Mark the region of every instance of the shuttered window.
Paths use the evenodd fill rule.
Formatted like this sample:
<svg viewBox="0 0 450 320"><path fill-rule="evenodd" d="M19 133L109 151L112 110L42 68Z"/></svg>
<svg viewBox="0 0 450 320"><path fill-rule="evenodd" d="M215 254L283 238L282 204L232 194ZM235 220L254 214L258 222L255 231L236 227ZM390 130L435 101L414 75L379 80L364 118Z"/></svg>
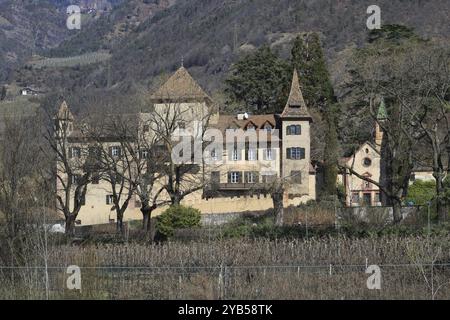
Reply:
<svg viewBox="0 0 450 320"><path fill-rule="evenodd" d="M298 147L294 147L292 148L287 148L287 159L296 160L306 159L305 158L305 149L303 148Z"/></svg>

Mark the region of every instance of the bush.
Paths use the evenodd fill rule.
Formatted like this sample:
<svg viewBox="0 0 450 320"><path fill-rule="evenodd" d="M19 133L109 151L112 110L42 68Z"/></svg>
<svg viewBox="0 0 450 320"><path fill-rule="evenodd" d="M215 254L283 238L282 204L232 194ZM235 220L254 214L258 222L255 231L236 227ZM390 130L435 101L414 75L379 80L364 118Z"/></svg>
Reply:
<svg viewBox="0 0 450 320"><path fill-rule="evenodd" d="M408 194L406 198L406 203L411 202L415 205L427 205L427 202L432 200L436 194L435 190L436 186L435 181L426 181L416 180L408 189Z"/></svg>
<svg viewBox="0 0 450 320"><path fill-rule="evenodd" d="M191 207L187 207L179 205L175 206L172 206L163 212L157 219L156 226L157 232L165 238L173 236L175 229L180 229L191 228L200 226L201 215L200 211Z"/></svg>

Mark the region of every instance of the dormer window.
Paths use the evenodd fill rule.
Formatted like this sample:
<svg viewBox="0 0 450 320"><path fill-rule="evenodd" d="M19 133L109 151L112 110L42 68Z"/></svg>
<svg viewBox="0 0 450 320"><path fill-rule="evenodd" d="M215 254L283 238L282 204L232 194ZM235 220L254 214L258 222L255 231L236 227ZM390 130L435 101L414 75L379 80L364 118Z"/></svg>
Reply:
<svg viewBox="0 0 450 320"><path fill-rule="evenodd" d="M256 128L254 124L253 123L249 123L248 125L247 123L246 130L255 130Z"/></svg>
<svg viewBox="0 0 450 320"><path fill-rule="evenodd" d="M267 122L264 126L264 130L269 131L271 131L273 128L271 124Z"/></svg>

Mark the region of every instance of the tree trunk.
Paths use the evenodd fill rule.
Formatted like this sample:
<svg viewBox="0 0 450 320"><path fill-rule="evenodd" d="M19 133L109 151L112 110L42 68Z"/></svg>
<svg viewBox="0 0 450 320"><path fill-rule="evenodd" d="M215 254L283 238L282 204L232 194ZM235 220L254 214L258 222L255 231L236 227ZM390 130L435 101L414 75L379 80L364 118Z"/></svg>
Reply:
<svg viewBox="0 0 450 320"><path fill-rule="evenodd" d="M438 212L439 222L442 223L446 222L448 214L449 214L449 209L444 202L441 197L437 202L438 202Z"/></svg>
<svg viewBox="0 0 450 320"><path fill-rule="evenodd" d="M170 196L171 198L171 204L174 205L180 205L181 201L181 197L180 195L175 193L176 194L174 194Z"/></svg>
<svg viewBox="0 0 450 320"><path fill-rule="evenodd" d="M400 223L402 219L401 206L401 202L397 200L393 200L393 205L392 203L393 211L393 218L394 224L398 224Z"/></svg>
<svg viewBox="0 0 450 320"><path fill-rule="evenodd" d="M116 222L117 233L121 234L122 235L124 234L123 221L123 215L118 214L117 217L117 224Z"/></svg>
<svg viewBox="0 0 450 320"><path fill-rule="evenodd" d="M140 209L143 215L143 227L142 225L143 230L147 235L150 241L154 240L153 239L152 231L151 226L151 216L152 212L155 208L155 206L151 206L145 205L147 206L142 206L141 209Z"/></svg>
<svg viewBox="0 0 450 320"><path fill-rule="evenodd" d="M440 222L445 222L447 217L448 213L446 206L446 204L443 198L444 182L443 183L444 173L442 169L437 169L433 174L434 177L436 181L436 210L438 215L439 221Z"/></svg>
<svg viewBox="0 0 450 320"><path fill-rule="evenodd" d="M75 223L76 215L68 215L66 219L65 230L66 235L70 237L73 237L75 234Z"/></svg>
<svg viewBox="0 0 450 320"><path fill-rule="evenodd" d="M284 216L283 197L283 192L273 192L271 196L272 196L273 205L274 207L275 221L275 225L278 226L282 226L284 222Z"/></svg>

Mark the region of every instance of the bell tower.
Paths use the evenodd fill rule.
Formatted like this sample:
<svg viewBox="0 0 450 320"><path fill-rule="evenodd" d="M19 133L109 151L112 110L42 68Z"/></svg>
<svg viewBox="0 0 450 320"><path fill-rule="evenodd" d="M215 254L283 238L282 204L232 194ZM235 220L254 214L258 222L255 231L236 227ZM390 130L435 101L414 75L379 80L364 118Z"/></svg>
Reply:
<svg viewBox="0 0 450 320"><path fill-rule="evenodd" d="M387 119L387 113L385 105L384 98L382 98L379 107L377 114L377 119L375 125L375 144L379 152L381 150L381 146L383 139L383 131L380 125L380 121L381 123Z"/></svg>

